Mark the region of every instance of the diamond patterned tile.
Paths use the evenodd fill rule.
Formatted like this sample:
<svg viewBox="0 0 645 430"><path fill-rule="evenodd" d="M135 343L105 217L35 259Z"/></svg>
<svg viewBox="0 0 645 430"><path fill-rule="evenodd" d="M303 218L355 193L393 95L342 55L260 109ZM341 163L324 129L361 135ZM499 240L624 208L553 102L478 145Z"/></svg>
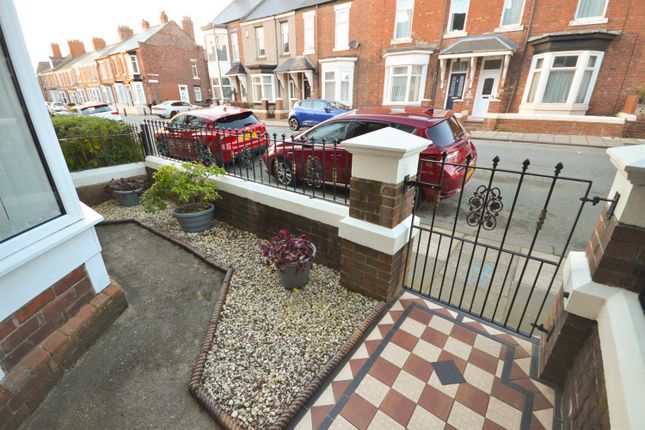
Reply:
<svg viewBox="0 0 645 430"><path fill-rule="evenodd" d="M411 318L406 318L406 320L401 324L400 329L418 338L422 335L425 329L426 329L427 323L423 324Z"/></svg>
<svg viewBox="0 0 645 430"><path fill-rule="evenodd" d="M448 423L458 430L467 430L478 429L482 427L484 422L484 417L471 410L457 401L455 401L452 408L448 421Z"/></svg>
<svg viewBox="0 0 645 430"><path fill-rule="evenodd" d="M404 370L402 370L397 377L397 378L392 386L396 391L416 403L419 399L426 385L425 381L421 380Z"/></svg>
<svg viewBox="0 0 645 430"><path fill-rule="evenodd" d="M501 379L495 378L493 385L492 394L494 397L518 409L521 409L523 404L523 398L520 393L508 385L504 384Z"/></svg>
<svg viewBox="0 0 645 430"><path fill-rule="evenodd" d="M470 355L472 347L469 345L455 338L450 337L446 342L443 349L467 361Z"/></svg>
<svg viewBox="0 0 645 430"><path fill-rule="evenodd" d="M398 367L402 367L405 363L407 359L411 352L393 343L388 343L385 347L379 356L389 361Z"/></svg>
<svg viewBox="0 0 645 430"><path fill-rule="evenodd" d="M352 358L349 362L350 368L352 372L353 377L358 374L360 370L368 360L367 358L355 359Z"/></svg>
<svg viewBox="0 0 645 430"><path fill-rule="evenodd" d="M494 375L485 371L474 365L469 363L466 367L466 369L464 373L464 377L468 383L478 388L487 394L491 393L494 379Z"/></svg>
<svg viewBox="0 0 645 430"><path fill-rule="evenodd" d="M380 407L381 403L389 391L390 387L369 374L367 374L356 389L356 393L376 407Z"/></svg>
<svg viewBox="0 0 645 430"><path fill-rule="evenodd" d="M312 429L318 429L331 409L332 409L333 405L326 405L322 406L315 406L310 409L311 415Z"/></svg>
<svg viewBox="0 0 645 430"><path fill-rule="evenodd" d="M483 351L494 357L500 357L501 345L500 343L493 340L485 336L481 335L477 335L476 339L474 343L474 347Z"/></svg>
<svg viewBox="0 0 645 430"><path fill-rule="evenodd" d="M357 394L353 393L340 413L346 420L360 430L365 430L368 426L377 411L377 408Z"/></svg>
<svg viewBox="0 0 645 430"><path fill-rule="evenodd" d="M464 377L459 369L452 360L447 361L440 361L431 363L434 370L433 374L437 376L443 385L460 384L466 381L465 380Z"/></svg>
<svg viewBox="0 0 645 430"><path fill-rule="evenodd" d="M401 330L397 330L391 338L391 342L399 346L408 351L412 351L416 345L419 340L419 337L413 335L405 331Z"/></svg>
<svg viewBox="0 0 645 430"><path fill-rule="evenodd" d="M552 428L553 420L553 409L546 409L544 410L536 411L532 412L539 422L544 428L549 430Z"/></svg>
<svg viewBox="0 0 645 430"><path fill-rule="evenodd" d="M498 364L503 362L496 357L490 355L477 348L473 348L470 353L469 362L473 364L486 372L495 374L497 370Z"/></svg>
<svg viewBox="0 0 645 430"><path fill-rule="evenodd" d="M330 426L330 430L356 430L356 427L354 426L345 419L344 419L342 415L338 415L334 420Z"/></svg>
<svg viewBox="0 0 645 430"><path fill-rule="evenodd" d="M334 379L335 381L350 380L353 378L353 374L349 363L346 363L339 372Z"/></svg>
<svg viewBox="0 0 645 430"><path fill-rule="evenodd" d="M429 412L425 409L417 405L407 425L407 429L412 430L443 430L445 425L445 421ZM382 428L385 429L386 427Z"/></svg>
<svg viewBox="0 0 645 430"><path fill-rule="evenodd" d="M428 381L428 384L436 389L449 396L454 398L458 389L458 384L444 385L439 379L436 373L437 372L433 372Z"/></svg>
<svg viewBox="0 0 645 430"><path fill-rule="evenodd" d="M368 430L382 430L386 429L391 430L403 430L406 428L400 424L388 415L385 413L379 410L374 417L368 427Z"/></svg>
<svg viewBox="0 0 645 430"><path fill-rule="evenodd" d="M433 368L430 361L428 361L413 353L411 354L402 369L416 377L425 383L429 378L432 372L433 372Z"/></svg>
<svg viewBox="0 0 645 430"><path fill-rule="evenodd" d="M311 418L311 410L310 410L306 412L306 413L303 417L294 428L294 430L312 430L314 429Z"/></svg>
<svg viewBox="0 0 645 430"><path fill-rule="evenodd" d="M445 421L448 419L454 401L452 397L427 384L419 400L418 405L422 407L434 415Z"/></svg>
<svg viewBox="0 0 645 430"><path fill-rule="evenodd" d="M482 391L468 384L460 384L456 397L457 401L483 416L485 416L488 406L490 396Z"/></svg>
<svg viewBox="0 0 645 430"><path fill-rule="evenodd" d="M427 361L430 362L438 361L440 355L442 350L434 345L429 343L422 339L420 339L415 347L412 351L413 353Z"/></svg>
<svg viewBox="0 0 645 430"><path fill-rule="evenodd" d="M507 429L519 429L522 415L521 411L501 401L494 397L490 397L488 408L485 417Z"/></svg>
<svg viewBox="0 0 645 430"><path fill-rule="evenodd" d="M395 390L391 389L383 401L381 405L380 409L391 417L403 426L406 426L416 406L416 402L412 401Z"/></svg>
<svg viewBox="0 0 645 430"><path fill-rule="evenodd" d="M369 370L369 374L370 374L388 386L391 386L394 382L400 371L400 368L396 366L387 360L380 357L378 357L372 366Z"/></svg>
<svg viewBox="0 0 645 430"><path fill-rule="evenodd" d="M434 345L439 348L443 348L448 338L446 334L434 329L435 328L428 327L424 332L421 338L429 343Z"/></svg>
<svg viewBox="0 0 645 430"><path fill-rule="evenodd" d="M447 335L449 335L452 330L454 324L446 319L438 316L433 316L433 317L428 324L428 326Z"/></svg>
<svg viewBox="0 0 645 430"><path fill-rule="evenodd" d="M477 333L470 329L459 325L455 325L450 335L451 337L471 346L473 345L477 336Z"/></svg>
<svg viewBox="0 0 645 430"><path fill-rule="evenodd" d="M331 405L335 403L334 393L333 392L332 386L330 383L324 390L315 403L316 406L325 405Z"/></svg>

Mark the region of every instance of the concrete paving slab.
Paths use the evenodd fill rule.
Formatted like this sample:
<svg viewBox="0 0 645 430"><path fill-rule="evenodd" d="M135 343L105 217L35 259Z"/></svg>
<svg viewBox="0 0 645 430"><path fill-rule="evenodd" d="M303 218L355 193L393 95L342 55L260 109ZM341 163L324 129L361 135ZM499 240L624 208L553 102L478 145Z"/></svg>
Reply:
<svg viewBox="0 0 645 430"><path fill-rule="evenodd" d="M30 418L23 424L22 429L63 429L70 430L101 429L215 429L219 428L190 395L187 389L187 383L202 342L224 275L181 248L134 224L101 226L97 230L103 249L103 254L109 273L123 287L130 306L103 336L64 377Z"/></svg>

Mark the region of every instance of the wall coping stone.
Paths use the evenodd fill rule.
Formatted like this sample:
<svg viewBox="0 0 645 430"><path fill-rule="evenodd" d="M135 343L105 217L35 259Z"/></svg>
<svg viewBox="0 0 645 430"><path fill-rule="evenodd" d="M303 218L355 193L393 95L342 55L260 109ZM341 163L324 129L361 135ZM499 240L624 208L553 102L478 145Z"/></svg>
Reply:
<svg viewBox="0 0 645 430"><path fill-rule="evenodd" d="M410 232L413 214L409 216L392 229L348 216L341 221L338 234L340 238L344 239L389 255L394 255L404 246L409 242ZM414 216L414 221L415 225L419 225L420 221L419 217ZM413 237L417 236L419 229L413 229Z"/></svg>
<svg viewBox="0 0 645 430"><path fill-rule="evenodd" d="M139 162L135 163L131 163L85 170L71 173L73 183L76 188L80 187L101 184L109 181L115 179L126 177L142 176L146 174L144 162Z"/></svg>
<svg viewBox="0 0 645 430"><path fill-rule="evenodd" d="M573 115L533 114L507 113L484 113L483 118L490 119L532 120L541 121L581 122L615 124L625 124L625 117L602 116L582 115Z"/></svg>

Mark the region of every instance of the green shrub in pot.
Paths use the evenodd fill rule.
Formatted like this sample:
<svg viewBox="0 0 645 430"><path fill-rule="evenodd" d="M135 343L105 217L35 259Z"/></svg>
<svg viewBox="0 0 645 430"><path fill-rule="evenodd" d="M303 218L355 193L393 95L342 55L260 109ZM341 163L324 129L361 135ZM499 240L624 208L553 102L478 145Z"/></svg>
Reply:
<svg viewBox="0 0 645 430"><path fill-rule="evenodd" d="M215 165L206 167L202 164L186 162L182 164L180 169L174 166L163 166L153 175L154 183L141 197L144 208L148 213L167 208L166 200L174 200L181 205L173 210L173 214L180 224L183 230L189 232L197 232L209 229L212 225L214 207L212 203L221 198L215 182L206 180L210 177L227 173L224 169Z"/></svg>

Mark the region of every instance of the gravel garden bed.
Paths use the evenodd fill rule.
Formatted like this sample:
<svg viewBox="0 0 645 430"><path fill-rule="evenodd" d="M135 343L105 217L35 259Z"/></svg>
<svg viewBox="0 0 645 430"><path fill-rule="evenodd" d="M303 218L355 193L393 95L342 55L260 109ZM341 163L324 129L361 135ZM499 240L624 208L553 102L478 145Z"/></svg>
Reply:
<svg viewBox="0 0 645 430"><path fill-rule="evenodd" d="M277 420L321 372L370 314L382 304L377 301L340 287L338 271L314 263L309 284L302 290L291 292L282 287L274 268L266 265L258 246L260 239L255 235L216 221L212 229L203 233L183 233L168 210L147 215L141 206L124 209L111 200L94 208L108 220L135 219L189 245L210 259L235 269L204 370L203 386L224 412L236 419L243 428L267 428Z"/></svg>

